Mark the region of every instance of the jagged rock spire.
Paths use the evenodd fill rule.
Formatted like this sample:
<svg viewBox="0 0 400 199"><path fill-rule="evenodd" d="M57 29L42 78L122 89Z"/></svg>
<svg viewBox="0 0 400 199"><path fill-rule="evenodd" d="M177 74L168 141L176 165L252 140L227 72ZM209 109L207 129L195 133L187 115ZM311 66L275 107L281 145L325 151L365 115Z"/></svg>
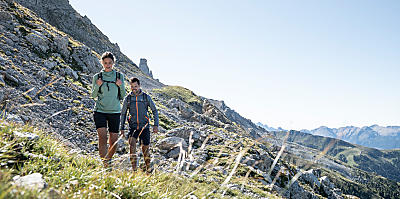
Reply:
<svg viewBox="0 0 400 199"><path fill-rule="evenodd" d="M153 78L153 76L152 72L149 68L147 64L147 59L143 58L140 59L139 69L144 73Z"/></svg>

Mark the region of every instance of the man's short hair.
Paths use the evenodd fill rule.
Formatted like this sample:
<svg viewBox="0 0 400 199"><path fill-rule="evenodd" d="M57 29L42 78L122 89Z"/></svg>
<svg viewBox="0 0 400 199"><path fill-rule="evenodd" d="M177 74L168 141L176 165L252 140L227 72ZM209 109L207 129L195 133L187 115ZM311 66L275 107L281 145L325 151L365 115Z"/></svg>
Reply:
<svg viewBox="0 0 400 199"><path fill-rule="evenodd" d="M138 82L137 83L139 86L140 84L140 82L138 78L134 77L130 79L130 83Z"/></svg>

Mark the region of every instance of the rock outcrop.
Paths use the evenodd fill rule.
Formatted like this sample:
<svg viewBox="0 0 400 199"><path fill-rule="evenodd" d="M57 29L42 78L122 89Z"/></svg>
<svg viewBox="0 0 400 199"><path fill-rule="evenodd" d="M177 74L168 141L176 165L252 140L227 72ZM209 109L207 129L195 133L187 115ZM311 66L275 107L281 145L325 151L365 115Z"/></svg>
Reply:
<svg viewBox="0 0 400 199"><path fill-rule="evenodd" d="M32 174L21 177L22 176L14 176L13 179L14 183L13 184L18 187L23 187L27 189L38 189L40 190L46 188L47 184L40 173L34 173Z"/></svg>
<svg viewBox="0 0 400 199"><path fill-rule="evenodd" d="M153 76L152 72L149 68L147 64L147 59L143 58L140 59L139 68L140 70L147 75L153 78Z"/></svg>

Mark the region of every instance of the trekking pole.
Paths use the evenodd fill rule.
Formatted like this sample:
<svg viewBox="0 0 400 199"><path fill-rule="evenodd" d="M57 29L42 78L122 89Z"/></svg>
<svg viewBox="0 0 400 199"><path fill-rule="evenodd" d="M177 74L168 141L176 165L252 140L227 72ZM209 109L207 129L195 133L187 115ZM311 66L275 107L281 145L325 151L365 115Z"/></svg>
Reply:
<svg viewBox="0 0 400 199"><path fill-rule="evenodd" d="M121 134L115 143L113 144L111 148L113 148L115 144L117 144L119 141L124 135L125 134ZM143 128L142 126L142 128L138 136L138 139L139 137L145 128L147 127L148 123L148 121ZM106 155L107 157L108 153L108 151Z"/></svg>
<svg viewBox="0 0 400 199"><path fill-rule="evenodd" d="M138 138L139 138L145 128L147 127L148 123L145 123L147 124L143 127L142 128L138 136Z"/></svg>
<svg viewBox="0 0 400 199"><path fill-rule="evenodd" d="M139 151L140 149L141 144L142 146L140 136L145 128L148 126L149 122L148 121L145 125L145 127L144 125L138 135L138 139L140 140L139 143ZM139 159L136 160L137 168L139 167ZM143 154L143 158L145 158L144 155L143 150L142 152Z"/></svg>
<svg viewBox="0 0 400 199"><path fill-rule="evenodd" d="M123 136L124 138L124 134L121 134L118 138L116 142L114 142L114 144L110 147L113 148L119 141L120 140L121 140ZM109 152L108 150L107 153L105 157L106 157L108 156ZM103 159L107 160L105 158ZM111 161L111 158L110 159Z"/></svg>
<svg viewBox="0 0 400 199"><path fill-rule="evenodd" d="M138 136L138 139L145 128L146 128L149 123L149 119L145 114L146 120L147 118L147 123L145 125L141 130Z"/></svg>
<svg viewBox="0 0 400 199"><path fill-rule="evenodd" d="M112 148L118 143L120 139L122 139L123 136L124 138L124 134L121 134L118 138L116 142L114 142L114 144L110 147ZM147 122L144 127L143 126L138 136L138 139L139 137L142 133L144 129L148 126L149 123ZM107 151L107 153L105 157L107 157L109 153L109 151Z"/></svg>
<svg viewBox="0 0 400 199"><path fill-rule="evenodd" d="M147 120L147 122L144 127L143 126L138 136L138 138L139 138L143 131L147 126L149 123L150 122L148 117L145 115L145 116ZM141 146L141 142L139 140L139 146Z"/></svg>

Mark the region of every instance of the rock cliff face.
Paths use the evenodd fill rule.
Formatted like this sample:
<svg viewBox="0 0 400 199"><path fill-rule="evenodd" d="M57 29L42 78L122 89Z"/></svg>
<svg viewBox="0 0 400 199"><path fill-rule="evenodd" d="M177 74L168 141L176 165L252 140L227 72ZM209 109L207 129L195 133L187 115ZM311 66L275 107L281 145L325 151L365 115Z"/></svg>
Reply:
<svg viewBox="0 0 400 199"><path fill-rule="evenodd" d="M120 61L129 63L135 65L134 63L121 52L117 44L114 44L109 41L108 37L101 32L96 26L91 23L90 19L86 16L82 16L74 10L67 0L17 0L16 2L29 9L33 11L41 18L53 26L62 31L68 34L77 40L81 42L92 49L97 52L101 52L110 51L116 54Z"/></svg>
<svg viewBox="0 0 400 199"><path fill-rule="evenodd" d="M141 79L145 88L155 88L163 86L163 84L146 75L141 72L136 64L120 51L118 44L111 43L107 36L102 33L90 20L87 16L82 16L69 4L68 0L17 0L18 3L34 12L39 17L59 30L69 35L76 40L80 42L85 46L100 55L106 51L112 51L116 56L117 60L116 67L120 69L122 72L127 73L129 78L135 76ZM80 56L78 55L70 55L73 57Z"/></svg>
<svg viewBox="0 0 400 199"><path fill-rule="evenodd" d="M223 103L219 104L198 96L189 90L178 86L164 86L141 72L137 67L127 63L117 67L129 76L140 76L146 90L155 102L159 110L160 120L160 133L152 137L152 164L164 172L175 172L199 182L223 184L223 190L230 192L241 192L253 198L263 198L265 193L272 193L278 196L289 198L316 198L321 197L340 198L349 193L339 189L334 177L327 177L316 170L306 172L305 178L297 178L303 174L302 169L284 160L279 148L283 145L280 139L263 137L265 132L232 110ZM0 103L1 111L7 121L30 124L41 128L61 140L67 145L85 155L97 155L97 136L92 118L94 102L90 97L92 75L101 69L98 59L99 54L94 47L89 47L72 36L60 30L38 17L34 13L11 0L0 0ZM130 168L126 144L121 138L117 156L114 161L124 169ZM40 3L48 2L53 5L68 7L65 1L32 1ZM58 9L51 9L43 4L45 11L58 13ZM350 187L357 189L365 185L354 183ZM231 197L223 192L214 191L221 196ZM65 29L72 29L76 26L69 27L65 24ZM381 194L376 190L375 195ZM37 7L39 13L43 12Z"/></svg>

